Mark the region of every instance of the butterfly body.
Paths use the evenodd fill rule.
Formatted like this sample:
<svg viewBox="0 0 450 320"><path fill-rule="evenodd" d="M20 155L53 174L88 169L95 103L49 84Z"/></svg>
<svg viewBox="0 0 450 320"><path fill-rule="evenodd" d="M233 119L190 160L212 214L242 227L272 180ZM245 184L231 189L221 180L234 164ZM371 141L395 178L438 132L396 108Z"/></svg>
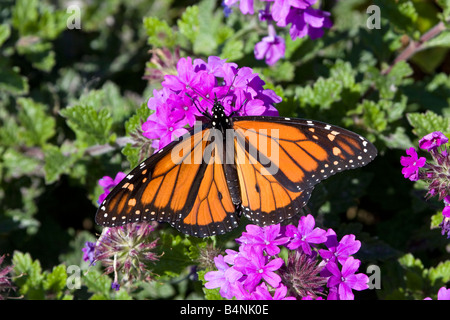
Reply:
<svg viewBox="0 0 450 320"><path fill-rule="evenodd" d="M278 223L295 215L305 206L315 185L321 181L338 172L362 166L373 160L377 152L372 144L357 134L341 128L317 121L277 117L255 116L233 117L227 116L221 103L215 99L211 115L204 113L209 121L201 126L196 126L178 140L171 143L138 165L116 186L101 204L96 215L96 222L102 226L115 227L126 223L151 220L169 223L183 233L200 237L222 234L238 226L240 216L244 215L254 223L260 225Z"/></svg>

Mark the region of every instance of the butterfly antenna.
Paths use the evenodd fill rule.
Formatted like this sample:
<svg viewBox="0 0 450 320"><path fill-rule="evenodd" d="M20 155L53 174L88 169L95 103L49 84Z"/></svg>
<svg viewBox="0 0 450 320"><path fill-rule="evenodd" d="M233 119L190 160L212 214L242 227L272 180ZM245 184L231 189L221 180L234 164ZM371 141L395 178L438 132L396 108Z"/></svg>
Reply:
<svg viewBox="0 0 450 320"><path fill-rule="evenodd" d="M223 103L223 101L228 94L230 93L231 89L233 86L234 82L237 77L238 71L240 69L237 69L237 71L233 78L232 82L229 87L227 92L222 99L221 103Z"/></svg>

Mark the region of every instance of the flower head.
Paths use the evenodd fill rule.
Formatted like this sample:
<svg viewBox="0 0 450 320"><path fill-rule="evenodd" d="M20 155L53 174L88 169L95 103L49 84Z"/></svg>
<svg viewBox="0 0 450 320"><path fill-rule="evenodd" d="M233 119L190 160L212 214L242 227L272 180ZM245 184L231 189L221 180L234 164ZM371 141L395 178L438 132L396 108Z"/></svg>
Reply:
<svg viewBox="0 0 450 320"><path fill-rule="evenodd" d="M339 284L336 280L330 282L330 277L334 275L326 268L330 265L331 270L344 276L342 287L342 298L352 299L352 289L359 290L366 289L362 284L364 275L353 275L359 266L359 259L356 263L349 260L360 249L360 242L356 240L354 235L344 235L339 243L335 231L330 228L327 232L319 228L314 228L315 223L313 215L308 215L301 220L297 228L293 226L282 228L279 224L261 227L254 225L247 225L246 230L236 241L239 245L239 250L225 249L226 256L219 255L214 258L216 270L210 271L205 274L206 288L220 288L221 296L228 299L250 300L257 299L261 300L290 299L314 299L319 300L325 297L332 299L339 298ZM280 257L281 253L280 246L285 246L290 249L286 256ZM341 272L338 266L339 262L344 265ZM323 250L309 244L320 245ZM325 244L328 250L324 248Z"/></svg>
<svg viewBox="0 0 450 320"><path fill-rule="evenodd" d="M438 147L448 142L448 138L441 132L440 131L436 131L429 134L425 136L421 139L419 141L419 147L422 149L428 150L429 151Z"/></svg>
<svg viewBox="0 0 450 320"><path fill-rule="evenodd" d="M242 277L242 273L231 267L224 261L224 256L220 255L213 259L218 270L219 271L211 271L205 274L205 278L206 282L205 287L209 289L220 288L220 294L225 298L231 299L234 295L233 289L234 290L233 286L238 279Z"/></svg>
<svg viewBox="0 0 450 320"><path fill-rule="evenodd" d="M422 180L426 182L428 186L428 191L425 197L429 198L437 196L439 200L444 202L443 217L442 223L438 225L442 230L442 235L447 234L447 237L450 238L450 154L447 149L448 138L442 132L436 131L424 136L419 142L419 147L429 152L434 161L425 162L426 160L424 157L418 158L416 151L412 147L405 152L411 157L401 157L401 164L405 167L401 170L404 176L412 181Z"/></svg>
<svg viewBox="0 0 450 320"><path fill-rule="evenodd" d="M331 228L327 233L327 237L328 239L325 243L327 250L323 249L319 249L319 253L324 260L334 262L338 261L342 264L346 261L349 256L358 252L361 246L361 242L355 239L355 237L353 234L345 235L338 244L336 234Z"/></svg>
<svg viewBox="0 0 450 320"><path fill-rule="evenodd" d="M405 151L409 157L406 157L402 156L400 161L401 165L405 168L402 169L402 173L404 177L409 179L412 181L417 181L419 178L419 168L423 167L425 165L426 159L425 157L421 157L419 158L416 151L413 147L412 147Z"/></svg>
<svg viewBox="0 0 450 320"><path fill-rule="evenodd" d="M240 256L235 259L235 268L247 276L244 282L244 288L250 291L254 289L260 282L263 279L273 287L277 287L281 280L280 276L274 272L280 268L284 263L283 259L277 258L269 260L267 256L263 255L262 251L252 248L250 248L246 256Z"/></svg>
<svg viewBox="0 0 450 320"><path fill-rule="evenodd" d="M140 222L142 223L133 223L118 227L104 229L95 246L94 262L101 262L105 269L105 274L114 273L113 289L119 290L119 282L126 282L136 279L151 280L147 270L147 264L159 260L158 255L154 252L158 239L154 237L153 232L156 223ZM119 272L124 275L123 281L119 281L118 276Z"/></svg>
<svg viewBox="0 0 450 320"><path fill-rule="evenodd" d="M287 291L287 287L282 284L279 285L272 294L265 283L263 283L257 287L256 288L253 297L256 300L296 300L295 297L290 296L286 297Z"/></svg>
<svg viewBox="0 0 450 320"><path fill-rule="evenodd" d="M271 24L269 27L269 35L265 37L261 41L256 44L254 50L255 58L259 60L265 59L265 62L269 65L274 65L278 60L284 56L285 52L285 43L283 38L276 35L274 27Z"/></svg>
<svg viewBox="0 0 450 320"><path fill-rule="evenodd" d="M205 61L188 57L179 59L176 66L176 72L172 74L165 74L162 84L162 89L153 91L153 96L148 101L148 108L154 111L142 125L143 135L147 138L153 140L152 146L159 149L165 146L188 131L198 121L205 120L204 113L211 113L215 97L223 104L225 112L228 116L232 114L241 116L250 115L265 115L274 116L278 114L273 104L281 101L274 91L264 88L264 81L250 68L246 67L238 68L235 63L229 63L219 57L211 56Z"/></svg>
<svg viewBox="0 0 450 320"><path fill-rule="evenodd" d="M336 287L338 291L333 291L332 296L328 298L335 298L341 300L353 300L354 296L352 290L360 291L368 288L368 283L369 279L366 275L361 273L355 274L358 269L360 265L360 261L352 257L348 257L342 267L342 270L340 270L337 263L328 263L327 268L332 274L328 280L327 286L331 288Z"/></svg>
<svg viewBox="0 0 450 320"><path fill-rule="evenodd" d="M298 251L293 251L289 253L287 264L281 268L280 273L283 283L289 284L289 293L295 297L300 298L309 297L316 298L323 294L323 287L326 283L326 278L320 275L323 266L319 266L316 257L307 255Z"/></svg>
<svg viewBox="0 0 450 320"><path fill-rule="evenodd" d="M87 241L84 248L82 248L83 254L83 260L85 261L89 261L90 263L90 265L95 265L95 259L96 243L91 242Z"/></svg>
<svg viewBox="0 0 450 320"><path fill-rule="evenodd" d="M265 58L265 62L269 65L275 64L278 60L284 56L285 49L284 38L276 35L274 27L274 24L279 27L286 27L290 25L289 33L293 41L294 40L308 36L312 39L316 39L323 36L325 28L332 28L332 22L330 18L330 13L312 7L316 2L316 0L262 0L258 2L265 8L257 11L260 22L268 23L268 35L255 45L254 51L256 59L260 60ZM243 14L254 14L255 10L253 6L257 5L254 0L225 0L224 3L228 8L237 5L238 1L240 10Z"/></svg>
<svg viewBox="0 0 450 320"><path fill-rule="evenodd" d="M301 247L304 252L309 255L311 254L311 248L310 244L316 244L325 242L327 239L325 230L319 228L315 228L315 221L312 215L308 215L306 216L302 216L300 220L297 228L291 225L286 227L286 235L292 238L287 246L290 250Z"/></svg>
<svg viewBox="0 0 450 320"><path fill-rule="evenodd" d="M288 242L289 238L287 237L283 237L280 232L280 224L265 227L261 227L254 225L247 225L246 228L247 232L243 232L242 236L235 240L240 243L250 244L259 250L263 250L270 256L277 255L280 251L279 246Z"/></svg>

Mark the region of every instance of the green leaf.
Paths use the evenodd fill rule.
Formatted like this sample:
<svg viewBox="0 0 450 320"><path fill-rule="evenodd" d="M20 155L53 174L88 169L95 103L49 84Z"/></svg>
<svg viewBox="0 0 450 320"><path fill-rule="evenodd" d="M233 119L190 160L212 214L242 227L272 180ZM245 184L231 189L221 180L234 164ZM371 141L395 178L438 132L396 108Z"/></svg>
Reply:
<svg viewBox="0 0 450 320"><path fill-rule="evenodd" d="M414 5L413 1L407 0L400 0L396 1L388 0L375 0L374 4L380 7L382 11L382 18L387 20L389 23L395 27L396 31L401 32L405 32L411 35L415 30L415 23L419 15Z"/></svg>
<svg viewBox="0 0 450 320"><path fill-rule="evenodd" d="M386 134L388 135L380 135L379 137L385 144L388 148L404 150L414 146L410 138L406 133L406 132L405 128L401 127L397 127L394 132L388 133Z"/></svg>
<svg viewBox="0 0 450 320"><path fill-rule="evenodd" d="M4 42L8 39L11 33L10 25L5 23L0 25L0 47L2 46Z"/></svg>
<svg viewBox="0 0 450 320"><path fill-rule="evenodd" d="M342 84L340 82L336 82L334 79L330 79L319 78L314 84L313 86L308 86L304 88L297 88L296 93L301 106L317 106L323 110L329 109L332 103L341 99Z"/></svg>
<svg viewBox="0 0 450 320"><path fill-rule="evenodd" d="M442 222L443 218L442 212L436 212L431 218L430 228L434 229L435 228L439 228L439 224Z"/></svg>
<svg viewBox="0 0 450 320"><path fill-rule="evenodd" d="M362 103L358 104L357 108L348 114L358 114L362 115L364 122L365 126L369 128L373 128L375 131L380 132L385 130L388 124L386 113L379 104L373 101L369 100L364 100Z"/></svg>
<svg viewBox="0 0 450 320"><path fill-rule="evenodd" d="M50 139L55 133L55 118L46 115L48 111L46 105L34 101L28 98L21 98L17 100L19 107L18 119L25 131L22 133L28 145L33 146L37 145L40 146L44 146L48 139Z"/></svg>
<svg viewBox="0 0 450 320"><path fill-rule="evenodd" d="M444 20L448 18L449 15L450 17L450 0L436 0L436 3L443 9L442 18Z"/></svg>
<svg viewBox="0 0 450 320"><path fill-rule="evenodd" d="M170 26L166 22L159 19L155 17L146 17L143 22L148 36L148 43L154 47L173 47L176 43L176 34L172 30Z"/></svg>
<svg viewBox="0 0 450 320"><path fill-rule="evenodd" d="M110 140L111 136L110 130L112 125L112 119L108 110L106 109L102 109L98 111L90 105L79 104L66 108L60 111L61 115L67 118L67 122L73 131L74 130L80 140L85 141L89 144L102 144L106 143Z"/></svg>
<svg viewBox="0 0 450 320"><path fill-rule="evenodd" d="M193 43L194 43L199 33L199 10L198 6L191 6L187 7L185 11L177 22L180 33L183 34L187 38Z"/></svg>
<svg viewBox="0 0 450 320"><path fill-rule="evenodd" d="M411 113L407 114L407 118L413 129L414 134L420 138L432 132L436 131L440 131L448 135L450 132L450 118L440 116L430 110L425 113Z"/></svg>
<svg viewBox="0 0 450 320"><path fill-rule="evenodd" d="M41 161L36 158L24 155L23 153L16 150L12 148L8 148L3 155L3 160L5 168L8 174L6 176L15 177L35 174L39 172L39 168Z"/></svg>
<svg viewBox="0 0 450 320"><path fill-rule="evenodd" d="M65 156L62 152L58 146L48 145L43 148L44 153L44 157L45 163L44 167L45 177L46 184L50 184L58 180L61 174L67 174L70 170L76 160L76 156L74 155Z"/></svg>
<svg viewBox="0 0 450 320"><path fill-rule="evenodd" d="M62 297L63 292L64 288L65 290L67 277L66 268L64 265L59 265L54 267L51 273L47 274L46 278L43 284L44 289L50 291L55 294L59 297Z"/></svg>
<svg viewBox="0 0 450 320"><path fill-rule="evenodd" d="M189 249L191 242L188 237L179 235L181 234L174 235L170 233L162 233L158 242L158 254L161 256L160 261L151 269L155 274L166 275L173 277L177 276L187 267L195 263L190 257Z"/></svg>
<svg viewBox="0 0 450 320"><path fill-rule="evenodd" d="M244 43L242 40L238 39L231 39L227 41L226 41L224 46L220 55L222 59L226 59L229 61L235 61L241 59L244 55L243 48L244 50Z"/></svg>
<svg viewBox="0 0 450 320"><path fill-rule="evenodd" d="M435 37L425 42L422 46L422 48L427 49L425 48L440 47L450 47L450 30L445 30L439 34Z"/></svg>
<svg viewBox="0 0 450 320"><path fill-rule="evenodd" d="M98 271L94 270L90 270L82 277L82 283L87 286L89 292L93 293L93 296L89 299L94 300L106 300L110 299L111 293L111 287L112 281L108 275L102 274Z"/></svg>
<svg viewBox="0 0 450 320"><path fill-rule="evenodd" d="M439 286L444 285L450 281L450 260L440 262L436 267L433 267L428 270L428 277L431 281L432 286L433 285L437 282Z"/></svg>
<svg viewBox="0 0 450 320"><path fill-rule="evenodd" d="M17 0L14 8L12 14L12 25L18 30L20 35L26 35L32 33L36 31L35 26L38 20L38 0Z"/></svg>
<svg viewBox="0 0 450 320"><path fill-rule="evenodd" d="M406 61L400 61L394 65L388 74L384 75L379 72L379 70L373 67L369 68L368 69L370 77L372 77L376 87L379 90L381 99L393 99L397 93L400 86L405 85L410 83L411 81L408 77L413 74L413 70Z"/></svg>
<svg viewBox="0 0 450 320"><path fill-rule="evenodd" d="M27 94L29 89L28 79L24 76L20 76L20 70L17 66L12 68L7 65L7 61L2 59L0 55L0 92L3 91L15 96Z"/></svg>
<svg viewBox="0 0 450 320"><path fill-rule="evenodd" d="M29 253L22 253L18 251L15 251L13 256L12 263L14 267L14 272L16 276L15 284L18 285L20 294L26 295L30 299L44 299L45 294L42 286L42 282L44 278L41 267L40 262L37 260L33 261Z"/></svg>

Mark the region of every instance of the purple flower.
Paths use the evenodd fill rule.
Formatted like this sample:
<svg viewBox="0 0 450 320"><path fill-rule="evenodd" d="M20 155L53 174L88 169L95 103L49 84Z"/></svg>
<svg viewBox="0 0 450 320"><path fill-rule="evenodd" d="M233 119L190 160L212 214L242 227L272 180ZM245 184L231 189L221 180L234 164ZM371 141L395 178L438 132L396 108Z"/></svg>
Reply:
<svg viewBox="0 0 450 320"><path fill-rule="evenodd" d="M446 287L441 287L438 292L437 296L437 300L450 300L450 289L446 289ZM433 300L429 297L428 297L423 300Z"/></svg>
<svg viewBox="0 0 450 320"><path fill-rule="evenodd" d="M119 291L120 289L120 284L118 282L114 281L111 286L111 288L115 290L115 291Z"/></svg>
<svg viewBox="0 0 450 320"><path fill-rule="evenodd" d="M82 248L83 253L83 260L85 261L89 261L90 263L90 265L95 265L95 255L96 243L87 241L84 248Z"/></svg>
<svg viewBox="0 0 450 320"><path fill-rule="evenodd" d="M265 59L265 62L269 65L274 65L280 58L284 57L285 51L285 43L283 37L277 36L274 27L270 24L268 28L269 32L269 35L265 37L261 41L256 44L254 50L255 58L259 60Z"/></svg>
<svg viewBox="0 0 450 320"><path fill-rule="evenodd" d="M243 232L242 236L235 240L239 243L243 243L249 245L251 245L259 250L264 250L269 256L273 256L279 253L280 249L278 246L286 243L289 239L288 237L280 237L280 224L270 225L272 226L261 227L254 225L247 225L246 228L247 232Z"/></svg>
<svg viewBox="0 0 450 320"><path fill-rule="evenodd" d="M329 17L330 13L316 9L310 8L304 10L292 10L288 17L286 22L291 24L290 35L293 40L304 37L307 35L313 40L322 37L324 33L324 28L331 28L332 23Z"/></svg>
<svg viewBox="0 0 450 320"><path fill-rule="evenodd" d="M237 280L242 277L242 273L231 267L224 261L224 256L220 255L213 259L218 270L219 271L211 271L206 273L204 277L207 282L204 286L208 289L220 288L220 292L221 296L225 298L230 299L234 296L234 287Z"/></svg>
<svg viewBox="0 0 450 320"><path fill-rule="evenodd" d="M121 181L122 181L126 174L122 172L118 172L115 177L114 179L108 176L105 176L101 178L98 182L99 185L104 189L104 193L99 196L98 203L102 203L109 193L110 193L111 189L115 187Z"/></svg>
<svg viewBox="0 0 450 320"><path fill-rule="evenodd" d="M366 275L361 273L355 274L358 269L360 265L360 261L351 257L349 257L342 266L342 270L339 270L338 264L332 262L328 263L326 267L332 274L328 280L327 286L330 288L337 287L337 289L334 293L330 298L335 298L335 294L339 300L354 300L354 295L352 289L360 291L368 288L368 283L369 279Z"/></svg>
<svg viewBox="0 0 450 320"><path fill-rule="evenodd" d="M225 0L224 3L227 6L231 6L235 4L239 1L240 1L240 6L239 4L240 11L244 14L253 14L254 12L253 4L253 0Z"/></svg>
<svg viewBox="0 0 450 320"><path fill-rule="evenodd" d="M301 9L305 9L309 7L317 1L315 0L274 0L272 11L273 18L277 21L286 19L286 18L292 9L293 8Z"/></svg>
<svg viewBox="0 0 450 320"><path fill-rule="evenodd" d="M301 247L304 253L310 255L311 253L310 243L316 244L325 242L327 239L325 230L318 228L314 228L315 224L314 216L310 215L302 216L300 220L297 228L291 225L287 225L285 235L291 237L291 241L288 243L287 247L292 250Z"/></svg>
<svg viewBox="0 0 450 320"><path fill-rule="evenodd" d="M438 292L438 300L450 300L450 289L446 289L445 287L441 287L439 291Z"/></svg>
<svg viewBox="0 0 450 320"><path fill-rule="evenodd" d="M440 131L436 131L429 134L425 136L421 139L419 141L419 147L422 149L428 150L429 151L438 147L448 142L448 138L441 132Z"/></svg>
<svg viewBox="0 0 450 320"><path fill-rule="evenodd" d="M157 109L158 111L149 116L146 122L142 126L144 136L150 139L159 139L159 148L162 148L168 144L176 138L181 136L187 132L187 129L184 128L184 124L178 119L173 115L169 109L169 105L167 104Z"/></svg>
<svg viewBox="0 0 450 320"><path fill-rule="evenodd" d="M206 62L200 59L182 58L177 62L176 74L166 74L162 83L163 89L153 91L153 96L148 101L148 108L155 111L142 126L143 135L149 139L153 139L152 148L159 149L187 132L188 127L193 127L197 120L203 120L205 111L210 113L216 96L223 105L227 115L265 115L274 116L279 114L273 105L281 101L274 91L263 88L265 82L248 67L239 68L235 63L228 63L223 59L211 55Z"/></svg>
<svg viewBox="0 0 450 320"><path fill-rule="evenodd" d="M409 178L412 181L417 181L419 178L419 168L424 167L427 158L421 157L419 159L416 150L412 147L405 151L409 157L406 157L402 156L400 160L401 165L405 168L402 169L402 174L403 174L405 178Z"/></svg>
<svg viewBox="0 0 450 320"><path fill-rule="evenodd" d="M233 11L232 8L230 8L225 2L227 1L222 1L221 6L222 4L224 16L227 18Z"/></svg>
<svg viewBox="0 0 450 320"><path fill-rule="evenodd" d="M444 217L449 218L450 218L450 195L448 195L443 199L444 201L445 206L442 213Z"/></svg>
<svg viewBox="0 0 450 320"><path fill-rule="evenodd" d="M450 205L446 205L448 206L445 206L442 212L443 216L447 218L450 218Z"/></svg>
<svg viewBox="0 0 450 320"><path fill-rule="evenodd" d="M178 61L177 66L177 75L167 75L163 78L165 79L162 83L163 87L165 87L173 91L178 93L191 92L192 88L196 88L202 81L201 74L194 72L194 68L190 57L182 58Z"/></svg>
<svg viewBox="0 0 450 320"><path fill-rule="evenodd" d="M267 256L263 255L262 251L251 248L248 253L247 257L240 256L235 258L235 268L247 276L244 282L244 288L247 290L252 291L260 282L263 278L270 285L275 288L278 287L281 280L280 276L274 272L280 268L284 263L283 259L279 258L276 258L269 261Z"/></svg>
<svg viewBox="0 0 450 320"><path fill-rule="evenodd" d="M256 287L253 296L255 300L296 300L295 298L290 296L286 298L287 291L287 287L282 284L279 285L275 290L272 297L272 293L270 293L265 283L262 283L262 284Z"/></svg>
<svg viewBox="0 0 450 320"><path fill-rule="evenodd" d="M338 244L337 241L335 232L331 229L327 233L328 240L325 243L328 249L329 250L321 249L319 251L320 256L325 260L334 262L338 261L342 264L346 261L349 256L356 253L361 247L361 242L355 239L355 235L352 234L344 236Z"/></svg>

